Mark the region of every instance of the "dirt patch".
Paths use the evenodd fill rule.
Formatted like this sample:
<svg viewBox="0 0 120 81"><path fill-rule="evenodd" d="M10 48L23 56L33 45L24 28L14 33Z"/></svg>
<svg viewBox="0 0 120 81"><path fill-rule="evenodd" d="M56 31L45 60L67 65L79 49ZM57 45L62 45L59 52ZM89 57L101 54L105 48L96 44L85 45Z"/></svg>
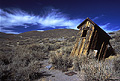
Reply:
<svg viewBox="0 0 120 81"><path fill-rule="evenodd" d="M72 76L78 73L72 72L67 72L69 73L65 73L65 75Z"/></svg>

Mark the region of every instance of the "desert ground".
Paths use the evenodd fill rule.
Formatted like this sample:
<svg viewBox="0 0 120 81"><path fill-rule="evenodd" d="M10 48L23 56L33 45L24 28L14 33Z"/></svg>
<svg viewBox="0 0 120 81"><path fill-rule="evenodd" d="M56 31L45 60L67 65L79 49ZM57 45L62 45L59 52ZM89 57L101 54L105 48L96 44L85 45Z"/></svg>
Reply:
<svg viewBox="0 0 120 81"><path fill-rule="evenodd" d="M110 42L115 52L114 56L113 54L112 54L104 60L99 61L94 57L93 56L93 52L90 53L88 57L86 57L82 56L81 58L75 57L70 57L70 54L75 43L77 37L78 30L66 29L54 29L56 30L38 31L32 31L19 34L8 34L0 32L0 81L120 81L120 29L119 31L115 31L108 33L112 38Z"/></svg>

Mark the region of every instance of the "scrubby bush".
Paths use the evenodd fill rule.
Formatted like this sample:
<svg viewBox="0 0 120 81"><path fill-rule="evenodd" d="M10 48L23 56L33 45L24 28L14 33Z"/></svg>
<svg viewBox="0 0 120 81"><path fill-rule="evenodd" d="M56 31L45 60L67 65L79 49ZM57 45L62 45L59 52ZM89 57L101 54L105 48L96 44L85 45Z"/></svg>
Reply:
<svg viewBox="0 0 120 81"><path fill-rule="evenodd" d="M1 68L0 66L1 69L0 70L0 80L5 81L30 81L30 79L29 75L35 72L39 71L39 70L41 66L39 61L35 61L33 62L32 60L31 64L30 62L28 66L23 66L19 65L16 63L15 62L7 66L4 66L4 64Z"/></svg>
<svg viewBox="0 0 120 81"><path fill-rule="evenodd" d="M112 76L115 72L113 68L114 61L113 60L105 61L99 61L94 58L91 58L91 56L87 56L87 57L83 55L82 55L79 57L74 58L73 63L74 69L80 71L85 72L85 77L86 81L94 81L92 80L99 81L104 81L112 77Z"/></svg>
<svg viewBox="0 0 120 81"><path fill-rule="evenodd" d="M49 46L45 44L42 43L38 44L40 43L37 43L33 44L27 45L27 48L32 51L43 52L49 52Z"/></svg>
<svg viewBox="0 0 120 81"><path fill-rule="evenodd" d="M60 44L58 43L54 43L56 44L47 44L48 46L49 51L56 50L60 48Z"/></svg>
<svg viewBox="0 0 120 81"><path fill-rule="evenodd" d="M119 55L116 59L115 57L114 63L114 67L116 74L115 75L119 77L120 75L120 57Z"/></svg>
<svg viewBox="0 0 120 81"><path fill-rule="evenodd" d="M69 58L65 55L57 55L59 56L55 55L53 57L54 61L53 59L52 62L53 66L57 69L64 70L66 70L72 66L72 62L71 58Z"/></svg>
<svg viewBox="0 0 120 81"><path fill-rule="evenodd" d="M61 52L60 50L56 52L54 51L55 52L51 52L49 61L53 64L53 68L54 67L57 69L63 70L67 70L68 68L72 67L72 60L69 56L69 54L68 56L65 52Z"/></svg>
<svg viewBox="0 0 120 81"><path fill-rule="evenodd" d="M92 63L84 67L84 69L83 69L85 73L86 79L88 81L93 80L104 81L109 79L113 76L111 75L114 75L113 64L110 64L106 62L102 63L104 62L98 62L100 63L96 62L98 63L93 62L93 65Z"/></svg>
<svg viewBox="0 0 120 81"><path fill-rule="evenodd" d="M49 59L50 61L56 69L65 70L66 70L70 67L72 67L77 71L84 72L85 74L85 80L88 81L94 81L92 80L99 81L104 81L110 79L114 74L115 76L116 72L119 72L118 67L119 67L119 63L118 66L116 62L120 62L119 61L111 60L105 60L97 61L99 60L95 58L95 56L94 52L90 51L90 53L86 56L83 54L80 55L80 57L76 56L77 57L70 57L70 53L72 49L72 47L68 46L65 47L63 47L56 51L51 51L50 55L50 59ZM114 69L116 66L117 71L115 71ZM116 65L114 63L115 61Z"/></svg>
<svg viewBox="0 0 120 81"><path fill-rule="evenodd" d="M115 51L116 54L120 54L120 46L116 46L114 47Z"/></svg>
<svg viewBox="0 0 120 81"><path fill-rule="evenodd" d="M10 51L5 54L5 52L0 51L1 52L0 55L0 59L1 57L0 62L1 62L0 67L0 80L5 81L29 81L30 79L29 75L35 72L40 71L38 70L42 67L41 66L40 60L42 60L46 58L47 57L47 53L43 53L45 52L40 50L42 50L42 46L41 48L40 45L36 44L31 44L33 45L24 45L11 48L13 50L11 51Z"/></svg>
<svg viewBox="0 0 120 81"><path fill-rule="evenodd" d="M69 39L69 42L75 42L76 38L75 36L71 36L73 37L69 37L68 41Z"/></svg>
<svg viewBox="0 0 120 81"><path fill-rule="evenodd" d="M70 54L73 46L75 42L76 37L74 36L70 37L54 38L46 38L44 39L38 36L34 36L30 37L22 37L18 39L12 40L0 41L0 80L3 81L32 81L32 80L41 78L42 74L41 74L40 70L42 66L40 61L42 61L45 59L50 57L49 61L51 62L56 69L64 70L64 71L71 67L74 67L75 70L81 72L81 71L85 73L85 79L89 81L94 81L92 80L98 81L96 80L103 81L108 79L112 76L119 77L120 73L120 56L119 56L115 59L113 61L111 60L100 61L96 60L93 53L89 54L88 56L74 57L70 57ZM120 42L118 34L117 37L113 35L113 39L111 40L111 44L115 50L116 54L120 54L119 47Z"/></svg>

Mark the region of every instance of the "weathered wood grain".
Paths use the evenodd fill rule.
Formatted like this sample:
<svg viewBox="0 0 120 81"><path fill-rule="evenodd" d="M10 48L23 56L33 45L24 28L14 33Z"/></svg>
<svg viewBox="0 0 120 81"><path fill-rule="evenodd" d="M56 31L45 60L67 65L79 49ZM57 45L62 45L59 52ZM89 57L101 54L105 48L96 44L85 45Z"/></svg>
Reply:
<svg viewBox="0 0 120 81"><path fill-rule="evenodd" d="M72 56L76 56L80 57L81 55L82 54L86 56L87 54L88 56L89 51L92 50L94 51L95 49L97 52L96 58L97 57L100 61L100 58L105 58L105 57L107 50L107 46L109 43L110 36L106 34L108 33L104 32L104 30L103 30L91 20L88 18L82 22L77 28L79 29L79 32L77 37L76 42L72 50L70 55ZM106 37L105 39L103 38Z"/></svg>

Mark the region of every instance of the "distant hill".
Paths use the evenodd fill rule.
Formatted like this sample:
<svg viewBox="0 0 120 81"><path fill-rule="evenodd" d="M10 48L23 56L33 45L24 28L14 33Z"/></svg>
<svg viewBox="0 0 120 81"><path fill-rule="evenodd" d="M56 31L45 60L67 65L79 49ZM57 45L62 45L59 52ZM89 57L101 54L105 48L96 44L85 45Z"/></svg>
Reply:
<svg viewBox="0 0 120 81"><path fill-rule="evenodd" d="M2 37L6 38L4 37L9 37L15 34L8 34L1 32L0 31L0 35L1 39Z"/></svg>
<svg viewBox="0 0 120 81"><path fill-rule="evenodd" d="M40 31L32 31L19 34L18 33L19 36L28 37L37 37L35 36L42 38L53 38L66 37L76 36L78 32L78 30L68 29L54 29L54 30Z"/></svg>
<svg viewBox="0 0 120 81"><path fill-rule="evenodd" d="M32 37L47 38L56 38L65 37L69 37L76 36L79 31L78 30L70 29L54 29L54 30L40 31L32 31L26 32L19 34L8 34L0 32L0 39L20 39L21 37L25 38L23 37ZM108 33L112 38L113 39L111 40L116 39L118 42L120 38L120 30L118 31L116 31Z"/></svg>
<svg viewBox="0 0 120 81"><path fill-rule="evenodd" d="M114 49L117 54L120 54L120 30L118 31L110 32L109 34L112 38L110 41L110 43Z"/></svg>
<svg viewBox="0 0 120 81"><path fill-rule="evenodd" d="M12 39L15 37L15 34L5 34L7 33L0 32L0 40L5 39L9 39L7 40Z"/></svg>

